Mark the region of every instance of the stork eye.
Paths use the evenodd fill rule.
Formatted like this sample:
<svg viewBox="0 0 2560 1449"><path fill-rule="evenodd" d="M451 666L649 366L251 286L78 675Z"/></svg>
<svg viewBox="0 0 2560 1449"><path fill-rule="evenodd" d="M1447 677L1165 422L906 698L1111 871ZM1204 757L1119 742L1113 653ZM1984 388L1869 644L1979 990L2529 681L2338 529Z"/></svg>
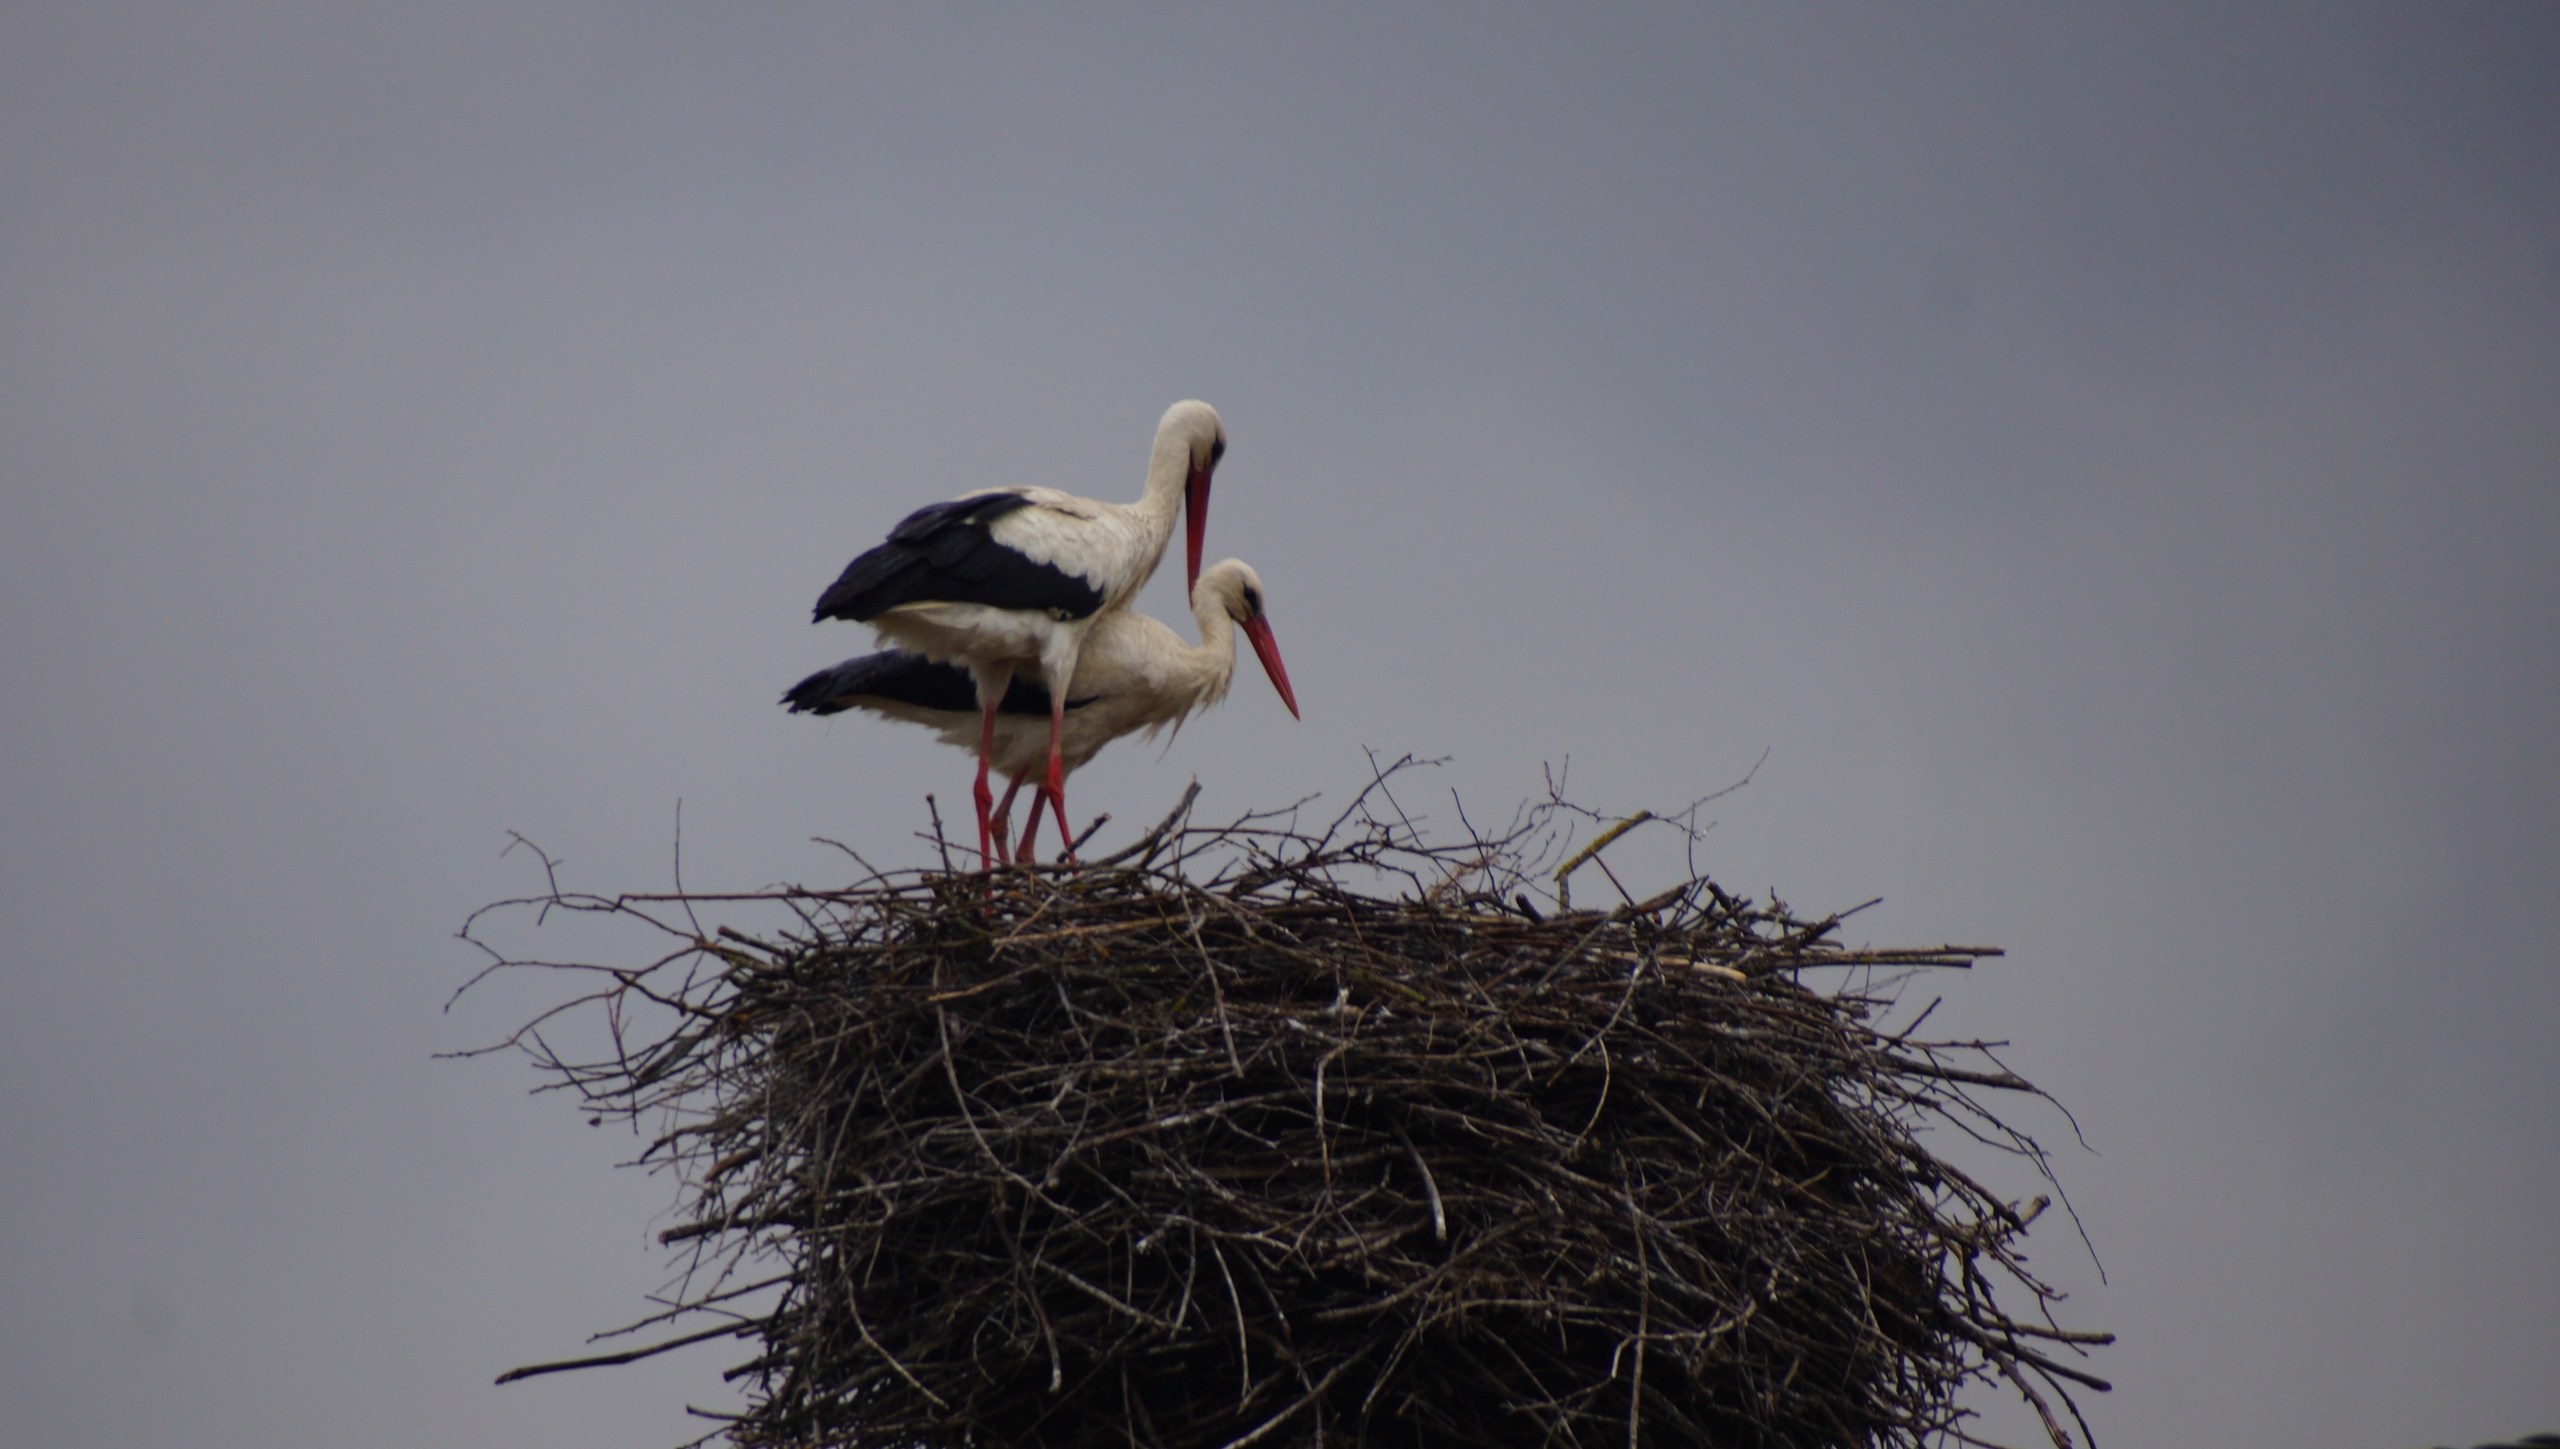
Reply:
<svg viewBox="0 0 2560 1449"><path fill-rule="evenodd" d="M1222 460L1226 447L1226 440L1221 436L1214 439L1209 454L1210 464L1214 467Z"/></svg>
<svg viewBox="0 0 2560 1449"><path fill-rule="evenodd" d="M1248 617L1259 617L1263 612L1263 599L1259 590L1249 586L1243 590L1242 598L1247 610Z"/></svg>

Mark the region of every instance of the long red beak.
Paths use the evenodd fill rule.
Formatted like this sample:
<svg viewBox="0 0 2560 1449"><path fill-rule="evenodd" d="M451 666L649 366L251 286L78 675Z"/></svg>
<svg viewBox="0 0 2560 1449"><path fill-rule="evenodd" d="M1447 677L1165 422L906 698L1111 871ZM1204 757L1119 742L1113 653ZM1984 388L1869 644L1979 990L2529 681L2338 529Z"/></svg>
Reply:
<svg viewBox="0 0 2560 1449"><path fill-rule="evenodd" d="M1211 475L1210 470L1194 468L1189 475L1185 501L1187 557L1186 598L1196 586L1202 566Z"/></svg>
<svg viewBox="0 0 2560 1449"><path fill-rule="evenodd" d="M1255 618L1244 622L1243 628L1266 672L1294 718L1302 718L1270 627L1266 618Z"/></svg>

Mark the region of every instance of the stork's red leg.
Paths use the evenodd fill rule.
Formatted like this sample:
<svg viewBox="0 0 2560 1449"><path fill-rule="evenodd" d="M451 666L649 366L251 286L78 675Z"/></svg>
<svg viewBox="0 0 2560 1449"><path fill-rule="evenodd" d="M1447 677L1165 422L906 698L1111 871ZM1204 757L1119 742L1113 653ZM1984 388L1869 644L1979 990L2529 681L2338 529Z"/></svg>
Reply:
<svg viewBox="0 0 2560 1449"><path fill-rule="evenodd" d="M1035 799L1026 823L1025 830L1013 859L1018 865L1035 864L1034 843L1039 827L1045 800L1045 787L1035 787Z"/></svg>
<svg viewBox="0 0 2560 1449"><path fill-rule="evenodd" d="M1053 807L1062 843L1061 861L1071 866L1076 864L1073 852L1074 843L1072 834L1068 827L1062 794L1045 796Z"/></svg>
<svg viewBox="0 0 2560 1449"><path fill-rule="evenodd" d="M993 796L988 779L998 701L990 700L982 708L983 723L977 771L973 794L977 820L979 852L983 869L992 868L998 858L992 853L991 807Z"/></svg>
<svg viewBox="0 0 2560 1449"><path fill-rule="evenodd" d="M993 820L993 841L995 854L991 859L999 860L1008 859L1009 816L1017 794L1023 782L1023 777L1017 776L1012 779L1007 791L994 809Z"/></svg>
<svg viewBox="0 0 2560 1449"><path fill-rule="evenodd" d="M1062 860L1073 866L1073 832L1068 822L1063 800L1062 738L1063 732L1064 690L1052 690L1052 729L1050 735L1045 792L1055 811L1062 848ZM1039 804L1035 799L1035 816Z"/></svg>

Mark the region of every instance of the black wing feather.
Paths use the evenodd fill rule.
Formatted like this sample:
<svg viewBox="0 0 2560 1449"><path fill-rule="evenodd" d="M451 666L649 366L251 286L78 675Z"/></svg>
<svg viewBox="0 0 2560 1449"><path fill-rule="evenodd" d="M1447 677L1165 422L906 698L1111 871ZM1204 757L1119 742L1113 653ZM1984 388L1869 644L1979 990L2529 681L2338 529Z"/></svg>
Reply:
<svg viewBox="0 0 2560 1449"><path fill-rule="evenodd" d="M1102 607L1103 594L1088 581L1055 565L1036 561L992 538L994 522L1032 503L1024 494L1001 493L931 504L912 513L892 529L886 541L854 559L816 604L813 619L867 621L899 605L922 602L974 603L998 608L1049 611L1065 618L1085 618Z"/></svg>
<svg viewBox="0 0 2560 1449"><path fill-rule="evenodd" d="M831 716L870 700L884 700L921 708L973 715L979 708L972 674L958 665L934 662L908 651L891 650L853 658L809 676L786 692L780 701L792 711ZM999 713L1046 717L1050 712L1050 694L1037 679L1017 673L999 705ZM1093 702L1090 697L1068 701L1070 712Z"/></svg>

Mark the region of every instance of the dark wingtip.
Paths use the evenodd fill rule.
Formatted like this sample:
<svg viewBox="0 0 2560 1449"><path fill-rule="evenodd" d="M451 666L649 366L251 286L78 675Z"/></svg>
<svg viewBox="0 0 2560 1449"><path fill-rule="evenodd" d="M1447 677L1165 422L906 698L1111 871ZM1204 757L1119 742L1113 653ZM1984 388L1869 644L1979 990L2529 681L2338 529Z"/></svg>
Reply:
<svg viewBox="0 0 2560 1449"><path fill-rule="evenodd" d="M978 708L975 682L967 670L955 665L931 662L919 655L893 649L853 658L809 676L784 694L781 701L788 710L826 716L887 702L951 712L973 712ZM1038 713L1048 713L1047 694L1039 693ZM1014 691L1023 690L1026 681L1015 679Z"/></svg>
<svg viewBox="0 0 2560 1449"><path fill-rule="evenodd" d="M779 702L790 711L826 715L842 712L848 706L834 699L838 677L843 673L842 665L811 674L782 694Z"/></svg>
<svg viewBox="0 0 2560 1449"><path fill-rule="evenodd" d="M834 619L846 619L862 623L858 611L859 583L848 587L848 580L855 578L854 571L871 556L866 555L848 567L845 576L841 577L824 592L812 606L812 623L819 623Z"/></svg>

